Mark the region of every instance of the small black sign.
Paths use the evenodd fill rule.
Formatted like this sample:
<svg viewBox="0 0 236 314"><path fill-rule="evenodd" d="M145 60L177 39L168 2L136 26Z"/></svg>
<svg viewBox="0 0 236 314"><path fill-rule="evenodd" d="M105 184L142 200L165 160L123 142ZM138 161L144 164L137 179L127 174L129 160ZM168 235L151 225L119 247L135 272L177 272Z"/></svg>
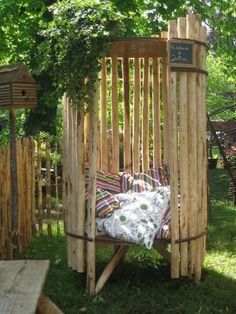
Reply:
<svg viewBox="0 0 236 314"><path fill-rule="evenodd" d="M169 51L169 57L170 63L173 67L173 65L178 66L194 66L195 64L194 44L191 42L176 41L172 41L170 42Z"/></svg>

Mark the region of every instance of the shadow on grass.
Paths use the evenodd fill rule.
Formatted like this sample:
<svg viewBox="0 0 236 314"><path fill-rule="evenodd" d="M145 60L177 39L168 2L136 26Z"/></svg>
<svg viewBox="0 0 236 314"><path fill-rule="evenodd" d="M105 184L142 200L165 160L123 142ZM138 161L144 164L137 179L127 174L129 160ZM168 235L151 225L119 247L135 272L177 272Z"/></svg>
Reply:
<svg viewBox="0 0 236 314"><path fill-rule="evenodd" d="M129 313L231 313L235 313L236 307L236 281L217 272L209 267L204 270L203 281L199 284L195 284L191 281L187 280L171 280L169 267L161 259L156 251L137 248L130 249L123 263L118 266L105 287L98 297L90 297L85 293L86 277L84 274L79 274L67 267L66 258L65 239L63 236L53 237L35 237L32 246L25 257L31 259L50 259L51 263L45 286L44 293L50 297L66 314L83 313ZM97 272L100 273L105 265L113 249L109 248L99 250L97 261Z"/></svg>

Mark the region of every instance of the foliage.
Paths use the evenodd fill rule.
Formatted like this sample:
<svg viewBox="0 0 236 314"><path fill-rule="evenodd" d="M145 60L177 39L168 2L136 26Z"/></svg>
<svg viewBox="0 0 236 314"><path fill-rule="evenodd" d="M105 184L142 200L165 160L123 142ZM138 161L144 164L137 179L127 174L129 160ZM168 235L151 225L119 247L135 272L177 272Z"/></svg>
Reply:
<svg viewBox="0 0 236 314"><path fill-rule="evenodd" d="M208 42L212 56L217 60L212 67L215 81L209 89L208 100L210 111L228 101L218 93L218 88L226 82L234 84L236 71L235 48L235 14L236 0L194 0L190 1L182 0L131 0L127 1L117 0L98 1L80 0L67 1L45 0L0 0L0 64L24 62L35 76L38 86L38 107L34 110L26 110L24 120L24 130L27 135L36 134L41 130L54 134L58 131L57 122L57 112L58 100L62 93L63 89L68 89L69 84L76 85L76 92L83 89L79 95L83 97L87 88L94 80L93 74L98 66L95 59L99 53L103 53L103 45L105 41L124 34L128 36L149 36L153 34L157 34L166 29L168 20L185 15L189 10L193 10L201 14L203 22L208 26ZM87 86L83 86L83 78L84 74L73 79L76 69L81 67L81 73L87 69L92 77ZM72 62L78 49L81 59L74 63ZM88 34L89 38L83 42L82 37ZM50 5L56 3L53 10L49 10ZM74 101L79 99L74 94ZM113 30L110 22L114 22ZM91 53L85 54L91 48ZM67 81L62 78L70 77ZM44 28L44 34L40 31ZM82 44L78 48L80 40ZM221 82L217 87L217 81Z"/></svg>
<svg viewBox="0 0 236 314"><path fill-rule="evenodd" d="M53 19L49 24L44 25L45 29L43 33L45 37L44 43L41 45L42 57L42 61L39 66L44 70L53 69L54 82L61 96L65 91L73 103L78 105L91 102L94 85L97 79L100 66L99 59L104 56L107 48L107 44L118 37L122 36L124 31L123 18L121 14L115 10L111 4L107 1L88 0L84 1L78 0L69 1L61 0L51 7L51 11L53 15Z"/></svg>
<svg viewBox="0 0 236 314"><path fill-rule="evenodd" d="M207 69L209 74L207 81L207 108L209 113L210 113L220 108L228 106L235 104L236 97L235 88L235 83L230 80L225 73L222 68L222 63L220 58L217 58L210 54L207 59ZM216 115L214 115L213 119L223 119L227 120L235 118L235 108L232 110L227 110Z"/></svg>

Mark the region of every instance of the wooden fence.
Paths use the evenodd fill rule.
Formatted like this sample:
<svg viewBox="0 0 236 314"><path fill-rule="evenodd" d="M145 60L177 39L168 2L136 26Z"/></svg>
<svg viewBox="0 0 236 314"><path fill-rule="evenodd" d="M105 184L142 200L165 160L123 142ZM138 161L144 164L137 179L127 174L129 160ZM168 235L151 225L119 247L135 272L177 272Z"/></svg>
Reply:
<svg viewBox="0 0 236 314"><path fill-rule="evenodd" d="M52 226L55 226L57 235L64 230L63 226L61 222L63 220L62 199L62 168L60 152L57 142L53 141L39 139L36 141L31 138L25 138L16 141L17 155L18 193L18 228L16 234L19 246L19 253L22 253L30 244L34 234L38 232L39 235L52 235ZM12 228L11 183L9 146L0 147L0 259L12 259L13 248L12 243L13 232Z"/></svg>

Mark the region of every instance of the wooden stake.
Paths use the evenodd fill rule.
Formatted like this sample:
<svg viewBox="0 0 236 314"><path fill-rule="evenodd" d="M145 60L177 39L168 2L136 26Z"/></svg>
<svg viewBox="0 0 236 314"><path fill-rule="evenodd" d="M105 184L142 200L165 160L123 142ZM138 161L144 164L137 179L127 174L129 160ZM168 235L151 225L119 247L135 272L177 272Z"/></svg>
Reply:
<svg viewBox="0 0 236 314"><path fill-rule="evenodd" d="M197 117L196 98L196 73L192 72L187 74L188 76L188 140L188 149L189 163L188 167L189 183L189 236L191 237L196 236L197 208L197 122L196 115ZM195 14L187 14L187 38L194 39L196 31L195 26ZM195 265L196 245L196 241L191 241L190 245L190 249L189 256L190 256L189 263L189 273L194 275Z"/></svg>
<svg viewBox="0 0 236 314"><path fill-rule="evenodd" d="M177 87L177 78L175 72L169 72L169 98L168 102L169 124L169 128L170 144L169 148L170 172L171 196L171 278L179 278L179 244L174 242L179 239L179 223L178 200L178 137L178 127L177 104L177 95L176 91ZM177 37L177 26L175 20L170 20L168 26L168 38Z"/></svg>
<svg viewBox="0 0 236 314"><path fill-rule="evenodd" d="M129 63L128 58L123 58L123 79L124 99L124 131L123 135L124 151L124 170L130 173L131 171L131 134L130 113L130 108L129 99L130 95L129 86Z"/></svg>
<svg viewBox="0 0 236 314"><path fill-rule="evenodd" d="M160 64L158 59L154 58L153 61L153 163L154 167L156 167L161 164L161 137L160 118L160 79L159 74L160 76L159 68Z"/></svg>
<svg viewBox="0 0 236 314"><path fill-rule="evenodd" d="M183 239L188 238L188 161L188 121L187 86L187 73L181 72L183 73L179 73L179 144L180 148L179 153L180 165L179 163L180 185L180 238ZM181 276L188 276L188 243L180 243L180 270ZM180 17L178 20L178 38L186 38L186 18Z"/></svg>
<svg viewBox="0 0 236 314"><path fill-rule="evenodd" d="M10 133L10 161L11 181L12 209L12 239L13 259L17 259L19 254L19 250L18 227L18 182L17 171L16 150L16 112L14 109L10 109L9 113Z"/></svg>
<svg viewBox="0 0 236 314"><path fill-rule="evenodd" d="M33 138L32 137L30 141L31 145L30 147L31 151L31 203L32 221L32 236L35 232L35 143Z"/></svg>
<svg viewBox="0 0 236 314"><path fill-rule="evenodd" d="M98 108L97 89L96 85L93 97L93 105L90 109L91 120L90 129L90 145L89 168L89 196L87 212L88 237L95 239L95 212L96 190L96 176L97 154L97 138ZM88 241L87 244L87 290L89 294L93 294L95 291L95 283L96 277L95 268L96 250L95 241L92 242Z"/></svg>
<svg viewBox="0 0 236 314"><path fill-rule="evenodd" d="M104 171L108 171L108 151L107 132L107 79L106 66L106 62L105 58L102 58L101 79L101 169Z"/></svg>
<svg viewBox="0 0 236 314"><path fill-rule="evenodd" d="M165 58L162 58L162 94L163 114L163 156L164 164L167 165L169 164L169 138L170 136L168 132L169 132L169 124L168 103L168 75L168 62L167 57L163 57ZM168 38L168 32L162 32L161 35L162 38Z"/></svg>
<svg viewBox="0 0 236 314"><path fill-rule="evenodd" d="M145 171L149 169L149 58L144 58L144 82L143 103L143 110L142 115L143 113L142 128L142 170Z"/></svg>
<svg viewBox="0 0 236 314"><path fill-rule="evenodd" d="M116 58L112 58L112 168L113 166L112 172L117 173L119 172L119 157L118 159L119 153L119 124L118 103L118 91L117 80L118 76L117 69L117 60Z"/></svg>
<svg viewBox="0 0 236 314"><path fill-rule="evenodd" d="M43 235L42 216L42 175L41 170L42 166L41 147L41 139L39 136L37 144L37 184L37 201L38 223L38 229L40 237L42 235Z"/></svg>
<svg viewBox="0 0 236 314"><path fill-rule="evenodd" d="M54 171L55 177L55 208L56 216L57 230L57 234L61 233L60 232L59 219L59 203L58 186L58 160L57 162L58 154L58 146L57 141L56 139L55 146L55 167Z"/></svg>
<svg viewBox="0 0 236 314"><path fill-rule="evenodd" d="M140 66L139 59L135 57L134 64L134 108L133 129L133 172L139 172L140 170Z"/></svg>
<svg viewBox="0 0 236 314"><path fill-rule="evenodd" d="M47 227L48 235L50 236L52 235L51 216L51 182L50 163L50 144L49 139L46 139L46 202L47 220Z"/></svg>
<svg viewBox="0 0 236 314"><path fill-rule="evenodd" d="M78 141L77 150L77 182L76 189L78 190L77 199L77 208L76 210L78 214L78 220L76 223L76 234L80 235L84 235L85 229L84 225L85 223L85 189L84 166L84 144L83 140L84 136L84 114L77 111L76 115L77 119L77 143ZM76 268L78 272L85 272L85 244L83 240L77 240L77 248L76 246L77 254L77 264Z"/></svg>

